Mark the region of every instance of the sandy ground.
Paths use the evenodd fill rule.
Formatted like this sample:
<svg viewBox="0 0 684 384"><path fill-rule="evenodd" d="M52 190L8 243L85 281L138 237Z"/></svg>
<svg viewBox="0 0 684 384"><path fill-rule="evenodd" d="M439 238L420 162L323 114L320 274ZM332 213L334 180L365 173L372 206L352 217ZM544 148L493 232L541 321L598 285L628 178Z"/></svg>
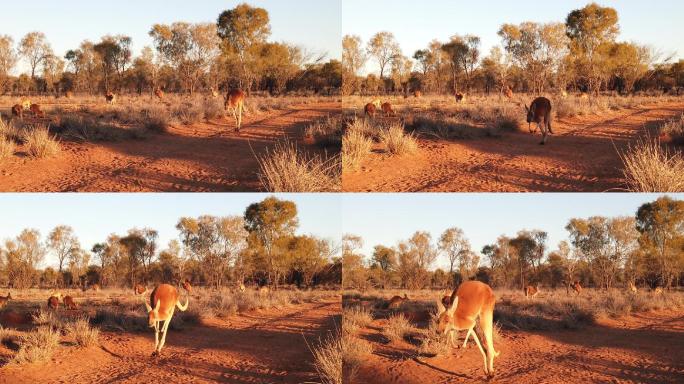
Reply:
<svg viewBox="0 0 684 384"><path fill-rule="evenodd" d="M499 138L488 138L454 141L419 139L420 150L415 154L398 157L390 157L377 149L362 165L360 171L343 174L343 191L352 192L456 192L565 191L577 191L596 192L625 190L619 154L625 151L630 142L645 134L646 128L684 111L684 103L678 102L661 104L614 113L604 116L586 116L555 120L553 127L554 132L546 146L538 145L542 137L526 133L527 125L523 128L525 132L508 133Z"/></svg>
<svg viewBox="0 0 684 384"><path fill-rule="evenodd" d="M501 353L494 363L496 374L490 383L615 383L631 382L642 383L681 383L684 374L684 312L660 311L636 314L624 318L600 320L596 325L580 330L541 331L529 332L503 330L499 339L495 341L495 349ZM360 335L373 343L375 351L356 379L356 383L397 383L407 384L430 383L476 383L485 382L482 357L472 339L466 349L455 349L449 357L416 357L416 345L405 341L383 344L380 332L387 320L375 320L370 328ZM460 341L465 336L465 332L460 332Z"/></svg>
<svg viewBox="0 0 684 384"><path fill-rule="evenodd" d="M180 192L206 192L261 191L262 187L257 174L259 168L256 156L261 156L278 141L287 136L297 141L299 146L303 145L302 128L314 120L339 112L339 103L330 102L291 107L287 110L279 111L256 117L244 117L240 136L233 132L235 119L225 119L189 126L173 126L167 134L153 135L145 140L128 140L120 142L79 143L63 141L61 154L55 159L30 159L23 156L16 156L0 165L0 192L153 192L157 191Z"/></svg>
<svg viewBox="0 0 684 384"><path fill-rule="evenodd" d="M145 333L101 333L99 346L83 350L76 347L60 348L49 363L16 367L6 366L0 369L0 383L139 383L146 382L183 383L205 383L216 382L239 383L296 383L320 381L312 364L312 356L307 343L313 346L318 342L319 337L340 322L340 299L329 298L317 303L304 304L281 310L260 311L222 319L210 320L203 324L187 328L182 331L170 331L161 357L155 358L150 356L154 346L153 332Z"/></svg>

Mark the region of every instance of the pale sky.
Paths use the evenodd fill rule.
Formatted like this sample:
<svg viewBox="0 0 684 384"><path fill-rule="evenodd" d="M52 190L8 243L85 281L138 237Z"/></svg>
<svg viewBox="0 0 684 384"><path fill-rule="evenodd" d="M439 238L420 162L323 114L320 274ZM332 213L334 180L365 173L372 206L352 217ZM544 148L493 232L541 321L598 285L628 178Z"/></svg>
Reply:
<svg viewBox="0 0 684 384"><path fill-rule="evenodd" d="M347 194L342 197L344 222L342 228L344 233L362 236L364 243L363 254L370 258L374 245L396 246L399 241L406 240L419 230L430 232L435 243L445 229L455 226L461 228L471 243L473 250L479 253L483 246L495 242L498 236L503 234L513 236L521 229L539 229L549 232L548 249L554 251L559 241L569 239L565 228L570 218L587 218L593 216L633 216L640 205L657 199L661 194L623 193L619 194L579 193L530 193L518 194L510 193L438 194L404 194ZM448 261L441 255L434 267L448 268ZM684 194L669 194L673 198L684 199Z"/></svg>
<svg viewBox="0 0 684 384"><path fill-rule="evenodd" d="M163 250L171 239L179 239L175 227L180 217L196 217L206 214L216 216L242 215L249 204L260 201L274 194L251 193L190 193L128 194L124 193L106 194L77 193L37 194L22 193L18 194L0 194L0 241L16 237L23 229L32 228L40 230L43 241L54 227L62 224L72 226L81 243L82 248L89 251L95 243L104 242L110 233L126 234L128 229L149 227L159 232L158 246ZM297 204L299 221L299 234L311 234L332 240L338 245L341 240L341 206L339 196L323 194L275 194L279 198L293 201ZM51 255L46 258L45 265L56 266L56 259Z"/></svg>
<svg viewBox="0 0 684 384"><path fill-rule="evenodd" d="M425 48L434 39L444 42L454 35L474 34L481 37L481 52L486 56L492 47L500 44L500 37L496 34L503 23L519 24L526 21L543 22L563 22L572 10L581 8L591 2L586 0L558 0L550 1L528 0L489 0L483 1L461 0L436 0L414 1L379 0L370 1L356 0L342 0L342 34L359 35L366 44L372 35L380 31L388 31L394 34L402 49L405 56L412 57L416 50ZM684 59L684 24L681 19L684 14L684 0L603 0L597 1L600 5L613 7L618 11L621 33L618 39L649 45L666 53L677 53L676 57ZM373 62L366 65L368 71L379 72L378 65Z"/></svg>
<svg viewBox="0 0 684 384"><path fill-rule="evenodd" d="M299 0L293 1L271 0L200 0L196 1L176 0L119 0L115 1L85 0L33 0L29 1L3 1L1 7L3 16L0 25L0 35L10 35L16 43L28 32L39 31L45 33L56 54L62 57L68 50L77 48L83 40L99 41L102 36L124 34L132 37L134 54L138 54L144 46L154 46L148 34L153 24L159 23L168 24L179 21L194 22L215 22L222 11L233 8L243 2L266 9L269 13L271 24L271 41L282 41L301 46L313 53L328 53L327 59L341 59L341 0Z"/></svg>

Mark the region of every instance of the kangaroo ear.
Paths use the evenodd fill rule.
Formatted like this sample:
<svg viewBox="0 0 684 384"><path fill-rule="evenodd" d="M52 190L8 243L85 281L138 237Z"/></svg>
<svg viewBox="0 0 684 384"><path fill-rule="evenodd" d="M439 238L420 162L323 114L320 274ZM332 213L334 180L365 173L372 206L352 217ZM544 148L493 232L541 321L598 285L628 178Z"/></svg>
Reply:
<svg viewBox="0 0 684 384"><path fill-rule="evenodd" d="M446 309L441 300L439 298L437 301L436 299L437 309L437 316L439 316L446 311Z"/></svg>

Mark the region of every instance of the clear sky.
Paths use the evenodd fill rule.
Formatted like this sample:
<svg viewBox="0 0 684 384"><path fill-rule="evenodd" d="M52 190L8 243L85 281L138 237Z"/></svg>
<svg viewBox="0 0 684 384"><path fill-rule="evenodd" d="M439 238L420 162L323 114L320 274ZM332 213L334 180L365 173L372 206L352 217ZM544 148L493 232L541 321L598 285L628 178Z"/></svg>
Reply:
<svg viewBox="0 0 684 384"><path fill-rule="evenodd" d="M462 229L471 242L473 250L479 253L484 245L493 243L499 235L514 235L521 229L538 229L547 231L549 235L548 247L555 250L559 241L567 239L566 225L569 219L575 217L634 215L641 204L655 200L660 195L628 193L620 194L578 193L508 194L406 194L347 194L343 196L344 233L362 236L364 243L363 253L369 258L375 245L395 246L399 241L408 239L418 230L430 232L435 243L445 229L455 226ZM434 267L448 267L447 259L441 255ZM670 194L673 198L684 199L684 194Z"/></svg>
<svg viewBox="0 0 684 384"><path fill-rule="evenodd" d="M431 40L447 41L454 34L472 34L482 37L481 50L485 56L492 46L501 44L497 32L503 23L519 24L526 21L545 22L563 22L570 11L584 7L590 0L551 0L547 1L531 0L488 0L484 1L460 0L435 0L413 1L379 0L370 1L360 0L343 0L342 11L343 18L342 27L343 34L359 35L365 44L372 35L380 31L389 31L394 33L405 55L411 57L416 50L426 47ZM684 0L601 0L599 4L615 8L618 12L621 29L620 40L629 41L650 45L667 53L677 52L679 58L684 58L684 25L681 20L684 13ZM367 65L368 71L378 71L377 64Z"/></svg>
<svg viewBox="0 0 684 384"><path fill-rule="evenodd" d="M33 0L29 1L2 1L0 34L9 34L17 43L26 33L37 30L45 33L55 52L62 56L70 49L77 48L83 40L99 41L102 36L124 34L133 37L133 47L136 54L146 45L152 46L152 41L148 34L153 24L181 21L192 22L215 22L222 11L232 8L246 1L226 0L120 0L112 1L90 0ZM341 58L341 5L340 0L299 0L293 1L271 0L248 0L248 4L265 8L270 16L273 41L283 41L301 46L314 53L328 52L328 58Z"/></svg>
<svg viewBox="0 0 684 384"><path fill-rule="evenodd" d="M25 228L39 229L43 240L55 226L62 224L72 226L84 249L90 250L95 243L104 241L110 233L125 234L128 229L149 227L159 231L159 248L163 250L171 239L178 239L178 232L175 228L179 218L185 216L195 217L206 214L217 216L242 215L249 204L263 200L272 194L246 193L213 194L206 193L176 194L172 193L150 194L70 194L60 193L56 194L0 194L0 241L15 237ZM339 195L315 194L274 194L279 198L293 201L297 204L300 224L298 233L318 235L339 244L341 239L341 204ZM48 255L45 265L56 265L56 259Z"/></svg>

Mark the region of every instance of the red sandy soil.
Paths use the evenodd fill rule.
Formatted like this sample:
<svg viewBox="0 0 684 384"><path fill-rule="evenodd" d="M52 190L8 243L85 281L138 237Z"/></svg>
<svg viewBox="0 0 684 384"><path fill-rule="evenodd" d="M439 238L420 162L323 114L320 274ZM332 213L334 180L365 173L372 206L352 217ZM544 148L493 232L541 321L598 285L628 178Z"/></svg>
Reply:
<svg viewBox="0 0 684 384"><path fill-rule="evenodd" d="M501 353L494 361L495 375L488 383L615 383L619 382L658 383L681 383L684 375L684 312L660 311L656 312L635 314L621 319L600 320L597 325L578 330L540 331L536 332L510 331L500 331L501 336L495 342L495 349ZM376 332L363 335L374 342L375 351L354 382L366 384L379 383L387 384L450 383L476 383L485 382L483 357L471 339L466 349L455 349L450 357L416 357L416 347L404 341L385 345L376 341L381 337ZM381 329L383 320L372 323ZM465 331L459 334L462 343Z"/></svg>
<svg viewBox="0 0 684 384"><path fill-rule="evenodd" d="M49 363L18 366L6 366L0 369L0 384L53 383L208 383L217 382L240 383L296 383L320 381L313 366L312 356L307 343L313 347L324 333L333 328L335 321L339 324L340 299L331 298L317 303L304 304L284 310L260 311L224 319L210 320L201 325L189 327L182 331L169 330L165 346L160 357L150 357L154 347L154 336L152 331L145 333L123 333L101 332L99 346L81 350L74 346L60 348Z"/></svg>
<svg viewBox="0 0 684 384"><path fill-rule="evenodd" d="M278 141L288 137L297 141L299 147L303 145L302 128L314 120L340 112L339 104L332 102L294 106L286 110L255 117L244 116L240 135L233 132L235 122L233 118L207 122L190 126L173 126L167 134L153 135L145 140L127 140L119 142L78 143L62 141L62 152L57 158L33 159L17 156L0 164L0 192L153 192L157 191L178 192L226 192L261 191L262 187L257 174L259 167L256 156L262 156Z"/></svg>
<svg viewBox="0 0 684 384"><path fill-rule="evenodd" d="M541 134L528 134L526 125L522 128L525 132L507 133L499 138L484 138L455 141L419 139L419 150L416 154L397 157L374 153L363 163L360 171L343 174L343 191L354 192L498 192L525 191L551 192L556 191L582 191L589 192L620 191L625 189L619 153L623 153L631 142L645 134L646 128L684 111L684 104L680 102L659 104L601 116L588 116L554 120L553 127L555 134L550 136L546 146L539 145Z"/></svg>

